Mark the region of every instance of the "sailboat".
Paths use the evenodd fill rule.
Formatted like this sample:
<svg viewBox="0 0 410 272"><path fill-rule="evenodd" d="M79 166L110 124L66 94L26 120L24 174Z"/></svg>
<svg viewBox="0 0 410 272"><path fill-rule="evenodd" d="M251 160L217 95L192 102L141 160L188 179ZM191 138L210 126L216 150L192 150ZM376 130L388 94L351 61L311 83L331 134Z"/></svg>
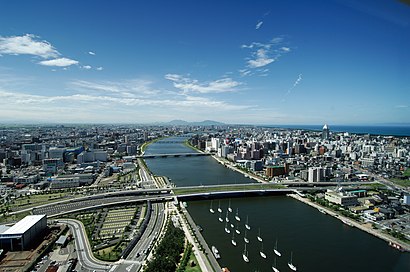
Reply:
<svg viewBox="0 0 410 272"><path fill-rule="evenodd" d="M218 219L220 222L223 222L223 220L220 215Z"/></svg>
<svg viewBox="0 0 410 272"><path fill-rule="evenodd" d="M250 230L250 227L248 223L248 216L247 214L246 221L245 225L246 229Z"/></svg>
<svg viewBox="0 0 410 272"><path fill-rule="evenodd" d="M234 228L234 224L230 223L232 224L230 224L231 228Z"/></svg>
<svg viewBox="0 0 410 272"><path fill-rule="evenodd" d="M234 239L235 232L233 232L232 237L232 238L231 242L233 246L236 246L237 244L235 240Z"/></svg>
<svg viewBox="0 0 410 272"><path fill-rule="evenodd" d="M274 264L272 267L272 270L275 272L279 272L279 271L276 267L276 257L275 255Z"/></svg>
<svg viewBox="0 0 410 272"><path fill-rule="evenodd" d="M281 255L282 254L278 251L277 246L277 238L276 241L274 249L274 253L278 256L280 257Z"/></svg>
<svg viewBox="0 0 410 272"><path fill-rule="evenodd" d="M247 232L245 229L244 241L245 243L249 243L249 239L247 237Z"/></svg>
<svg viewBox="0 0 410 272"><path fill-rule="evenodd" d="M236 216L235 214L235 218L239 223L240 219L238 209L237 207Z"/></svg>
<svg viewBox="0 0 410 272"><path fill-rule="evenodd" d="M291 258L289 263L288 264L289 268L294 271L298 270L297 269L295 265L294 266L292 262L293 256L293 252L291 252Z"/></svg>
<svg viewBox="0 0 410 272"><path fill-rule="evenodd" d="M212 207L213 201L212 199L211 202L209 211L212 213L214 213L215 212Z"/></svg>
<svg viewBox="0 0 410 272"><path fill-rule="evenodd" d="M266 259L266 255L263 251L263 244L262 242L261 247L260 253L261 257Z"/></svg>
<svg viewBox="0 0 410 272"><path fill-rule="evenodd" d="M231 203L231 199L229 199L228 210L230 212L232 212Z"/></svg>
<svg viewBox="0 0 410 272"><path fill-rule="evenodd" d="M246 247L246 243L245 246L244 251L242 255L244 261L248 263L249 262L248 253Z"/></svg>
<svg viewBox="0 0 410 272"><path fill-rule="evenodd" d="M237 234L240 234L240 232L238 224L237 223L236 229L237 230L235 230Z"/></svg>
<svg viewBox="0 0 410 272"><path fill-rule="evenodd" d="M227 210L226 215L225 221L228 222L229 222L228 212Z"/></svg>
<svg viewBox="0 0 410 272"><path fill-rule="evenodd" d="M219 209L217 209L219 213L222 213L222 209L220 207L220 202L219 200L218 208Z"/></svg>
<svg viewBox="0 0 410 272"><path fill-rule="evenodd" d="M228 227L226 222L225 225L225 231L226 233L230 233L230 229Z"/></svg>
<svg viewBox="0 0 410 272"><path fill-rule="evenodd" d="M262 242L264 240L261 238L260 231L260 227L258 231L258 236L257 237L258 241Z"/></svg>

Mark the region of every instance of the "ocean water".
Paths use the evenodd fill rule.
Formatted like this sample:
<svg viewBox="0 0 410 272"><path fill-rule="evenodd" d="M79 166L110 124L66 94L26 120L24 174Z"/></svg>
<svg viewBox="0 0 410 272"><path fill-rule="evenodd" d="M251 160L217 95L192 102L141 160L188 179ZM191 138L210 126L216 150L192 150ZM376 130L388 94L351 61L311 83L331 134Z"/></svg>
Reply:
<svg viewBox="0 0 410 272"><path fill-rule="evenodd" d="M383 135L390 136L410 136L410 126L364 126L342 125L328 125L331 132L345 132L361 134ZM268 127L274 127L296 129L301 129L321 131L324 125L273 125Z"/></svg>

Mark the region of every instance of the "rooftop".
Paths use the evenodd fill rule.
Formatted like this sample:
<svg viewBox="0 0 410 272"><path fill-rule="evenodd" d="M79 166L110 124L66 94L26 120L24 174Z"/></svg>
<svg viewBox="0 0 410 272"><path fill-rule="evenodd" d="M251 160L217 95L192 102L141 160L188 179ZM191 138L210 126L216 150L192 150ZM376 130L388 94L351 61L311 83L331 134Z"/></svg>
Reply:
<svg viewBox="0 0 410 272"><path fill-rule="evenodd" d="M47 216L45 215L31 215L27 216L18 222L13 226L6 230L3 234L22 234L25 232L38 222L43 218Z"/></svg>

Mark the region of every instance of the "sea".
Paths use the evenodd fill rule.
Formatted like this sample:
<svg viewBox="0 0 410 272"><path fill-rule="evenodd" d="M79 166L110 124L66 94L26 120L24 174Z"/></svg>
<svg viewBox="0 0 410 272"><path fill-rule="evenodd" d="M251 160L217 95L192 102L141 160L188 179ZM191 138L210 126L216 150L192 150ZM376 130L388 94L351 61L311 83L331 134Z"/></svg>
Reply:
<svg viewBox="0 0 410 272"><path fill-rule="evenodd" d="M328 125L331 132L346 132L358 134L384 135L387 136L399 136L403 137L406 136L410 136L410 125L401 125L395 126L391 125L387 126L388 125L382 126L383 125L375 126L370 126L362 125L364 126L352 125ZM273 127L295 129L300 129L317 131L321 131L324 125L271 125L268 127Z"/></svg>

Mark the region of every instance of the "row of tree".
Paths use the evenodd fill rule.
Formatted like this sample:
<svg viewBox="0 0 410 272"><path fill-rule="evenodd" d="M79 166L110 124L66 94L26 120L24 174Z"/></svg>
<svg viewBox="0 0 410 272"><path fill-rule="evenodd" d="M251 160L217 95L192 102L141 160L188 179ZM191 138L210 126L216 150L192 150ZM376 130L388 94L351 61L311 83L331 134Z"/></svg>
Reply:
<svg viewBox="0 0 410 272"><path fill-rule="evenodd" d="M184 248L184 238L185 238L183 230L182 230L173 226L172 221L168 222L167 230L161 242L155 251L154 258L147 265L144 271L146 272L171 271L175 271L181 257L181 253L183 252Z"/></svg>

